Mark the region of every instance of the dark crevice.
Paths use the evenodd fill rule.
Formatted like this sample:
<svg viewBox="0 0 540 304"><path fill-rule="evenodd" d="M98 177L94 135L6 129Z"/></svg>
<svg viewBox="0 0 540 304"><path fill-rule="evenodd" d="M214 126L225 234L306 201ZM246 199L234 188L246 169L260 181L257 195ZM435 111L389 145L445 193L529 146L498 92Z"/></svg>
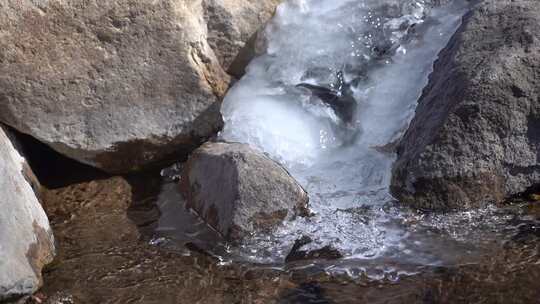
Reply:
<svg viewBox="0 0 540 304"><path fill-rule="evenodd" d="M527 136L532 143L536 144L540 144L540 117L532 116L532 115L528 117L528 123Z"/></svg>
<svg viewBox="0 0 540 304"><path fill-rule="evenodd" d="M110 175L100 170L67 157L63 155L29 135L19 132L12 128L6 127L10 132L14 134L22 149L22 151L32 170L42 185L50 189L55 189L78 183L101 179L109 178Z"/></svg>
<svg viewBox="0 0 540 304"><path fill-rule="evenodd" d="M514 97L518 98L527 97L527 93L521 88L515 84L511 86L511 90Z"/></svg>
<svg viewBox="0 0 540 304"><path fill-rule="evenodd" d="M128 217L138 228L143 239L148 240L153 237L155 231L158 225L158 221L161 215L161 213L157 204L163 183L159 170L153 170L145 172L137 173L124 176L124 177L131 187L131 204L127 212Z"/></svg>
<svg viewBox="0 0 540 304"><path fill-rule="evenodd" d="M512 176L523 175L531 175L539 171L540 169L540 165L524 166L509 165L509 172Z"/></svg>
<svg viewBox="0 0 540 304"><path fill-rule="evenodd" d="M540 184L534 184L528 188L523 192L515 195L509 198L510 203L511 202L520 201L530 201L532 195L540 193Z"/></svg>

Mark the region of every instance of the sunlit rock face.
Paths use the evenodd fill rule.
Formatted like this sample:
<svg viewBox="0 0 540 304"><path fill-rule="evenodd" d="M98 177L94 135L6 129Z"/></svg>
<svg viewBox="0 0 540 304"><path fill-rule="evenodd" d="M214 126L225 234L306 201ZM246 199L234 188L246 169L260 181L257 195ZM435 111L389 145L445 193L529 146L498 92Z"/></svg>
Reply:
<svg viewBox="0 0 540 304"><path fill-rule="evenodd" d="M466 17L464 23L447 47L441 54L429 83L419 103L416 116L399 147L399 157L394 169L392 184L393 193L403 202L416 207L441 210L477 207L487 203L499 202L519 194L540 183L539 157L540 153L540 84L538 76L540 69L540 7L537 1L485 1Z"/></svg>
<svg viewBox="0 0 540 304"><path fill-rule="evenodd" d="M283 255L295 240L304 235L314 240L313 245L331 244L347 256L369 259L392 256L426 261L431 258L416 252L420 243L402 241L413 236L397 223L402 214L391 208L382 208L392 199L388 192L395 143L402 135L414 113L417 100L427 82L438 53L447 43L458 27L468 4L463 1L436 2L418 1L325 1L321 0L301 1L290 0L278 7L276 15L259 38L266 46L265 53L251 62L244 77L228 92L221 109L225 125L220 137L225 140L243 142L259 148L286 166L309 193L311 207L316 215L307 219L300 219L276 232L270 240L264 236L247 241L245 248L255 250L245 254L251 259L268 261Z"/></svg>
<svg viewBox="0 0 540 304"><path fill-rule="evenodd" d="M36 182L25 160L15 147L13 142L4 129L0 126L0 301L14 299L18 297L33 294L42 284L41 273L42 267L51 262L55 252L53 235L46 215L34 191L39 191L39 186Z"/></svg>
<svg viewBox="0 0 540 304"><path fill-rule="evenodd" d="M183 158L199 145L218 132L222 126L219 104L230 84L226 69L251 35L271 17L277 4L275 0L263 1L200 0L192 1L174 0L152 1L86 1L80 0L56 1L5 0L0 3L0 121L34 137L69 157L114 173L121 173L141 169L160 162Z"/></svg>

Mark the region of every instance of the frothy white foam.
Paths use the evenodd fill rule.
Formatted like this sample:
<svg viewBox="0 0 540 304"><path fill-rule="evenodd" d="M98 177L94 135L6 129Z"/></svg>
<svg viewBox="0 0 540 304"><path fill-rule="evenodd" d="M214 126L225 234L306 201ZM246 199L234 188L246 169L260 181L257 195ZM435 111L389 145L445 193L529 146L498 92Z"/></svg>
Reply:
<svg viewBox="0 0 540 304"><path fill-rule="evenodd" d="M414 0L331 0L290 0L281 5L265 32L268 43L267 53L251 62L246 74L230 91L224 101L222 109L225 125L221 137L226 140L248 143L266 152L289 168L291 172L305 187L310 195L312 209L317 214L314 218L299 219L275 232L274 236L258 236L246 241L244 254L254 260L266 262L283 257L294 240L304 234L314 239L315 246L331 243L351 257L366 259L401 256L413 257L424 262L439 258L419 251L417 244L428 242L429 237L416 234L403 225L404 213L384 205L392 200L388 192L391 167L395 157L392 153L383 152L384 146L398 139L412 118L417 100L426 84L439 51L446 45L467 9L465 1L457 0L448 5L432 8L428 1ZM341 71L350 83L358 108L352 123L345 127L330 107L307 91L296 88L299 83L307 83L335 90L336 74Z"/></svg>

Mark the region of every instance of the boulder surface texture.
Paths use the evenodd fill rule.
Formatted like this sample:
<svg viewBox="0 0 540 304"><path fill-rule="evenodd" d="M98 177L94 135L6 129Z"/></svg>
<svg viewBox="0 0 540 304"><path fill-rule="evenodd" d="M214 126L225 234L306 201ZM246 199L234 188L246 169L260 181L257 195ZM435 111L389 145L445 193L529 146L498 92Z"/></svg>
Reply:
<svg viewBox="0 0 540 304"><path fill-rule="evenodd" d="M417 107L416 115L398 147L398 159L394 166L391 190L395 197L404 203L420 208L440 210L459 209L482 206L487 203L501 202L540 184L540 6L537 0L487 0L476 6L465 18L461 27L441 54Z"/></svg>
<svg viewBox="0 0 540 304"><path fill-rule="evenodd" d="M233 143L207 143L195 151L185 165L181 179L181 186L183 194L187 200L187 206L195 211L211 226L227 239L238 240L251 233L268 230L283 222L296 216L305 214L308 201L308 196L304 190L289 174L283 167L263 154L243 144Z"/></svg>
<svg viewBox="0 0 540 304"><path fill-rule="evenodd" d="M113 173L122 173L143 168L147 165L184 157L222 127L219 103L230 83L230 77L225 71L252 34L273 14L277 1L219 0L100 1L96 0L0 0L0 121L36 138L69 157Z"/></svg>
<svg viewBox="0 0 540 304"><path fill-rule="evenodd" d="M0 126L0 301L13 299L20 296L29 295L36 291L41 286L42 280L41 271L43 266L51 262L55 251L53 235L46 215L32 187L32 175L24 159L17 150L4 129Z"/></svg>

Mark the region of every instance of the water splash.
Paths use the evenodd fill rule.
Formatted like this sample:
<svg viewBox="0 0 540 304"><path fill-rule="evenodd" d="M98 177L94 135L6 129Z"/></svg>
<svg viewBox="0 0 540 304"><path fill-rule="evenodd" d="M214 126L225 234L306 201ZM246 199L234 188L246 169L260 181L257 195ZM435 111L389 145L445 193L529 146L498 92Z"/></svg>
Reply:
<svg viewBox="0 0 540 304"><path fill-rule="evenodd" d="M461 18L468 8L464 1L454 1L444 6L435 6L427 1L349 1L302 0L286 2L279 7L275 17L264 33L268 51L250 64L245 75L228 93L221 109L226 124L221 135L224 140L245 142L266 152L286 166L308 191L315 217L297 220L281 228L273 236L263 235L253 237L237 250L239 254L257 262L271 262L284 256L294 240L305 234L313 239L315 247L330 243L351 258L362 259L414 256L416 262L433 263L441 259L420 249L429 237L417 233L403 225L405 213L391 206L392 198L388 192L391 168L395 157L391 150L392 143L400 137L413 115L417 100L427 82L438 53L447 43L459 25ZM341 74L352 92L358 108L351 123L346 124L328 102L316 94L297 88L300 83L329 90L339 98L341 93L335 84Z"/></svg>
<svg viewBox="0 0 540 304"><path fill-rule="evenodd" d="M247 142L269 153L279 160L292 166L299 164L311 166L325 158L324 152L331 153L351 140L333 110L307 91L297 88L300 83L335 89L336 76L343 73L346 82L352 86L352 92L360 109L351 124L355 132L364 131L360 140L365 144L383 144L408 122L414 108L410 104L415 102L438 50L442 48L455 28L463 11L461 6L429 11L430 5L424 1L352 1L348 0L332 1L313 0L309 1L287 1L279 7L275 17L266 29L264 38L267 42L267 53L251 62L243 79L230 90L223 104L222 111L225 121L222 137L227 140ZM388 119L389 126L378 127L382 119Z"/></svg>

